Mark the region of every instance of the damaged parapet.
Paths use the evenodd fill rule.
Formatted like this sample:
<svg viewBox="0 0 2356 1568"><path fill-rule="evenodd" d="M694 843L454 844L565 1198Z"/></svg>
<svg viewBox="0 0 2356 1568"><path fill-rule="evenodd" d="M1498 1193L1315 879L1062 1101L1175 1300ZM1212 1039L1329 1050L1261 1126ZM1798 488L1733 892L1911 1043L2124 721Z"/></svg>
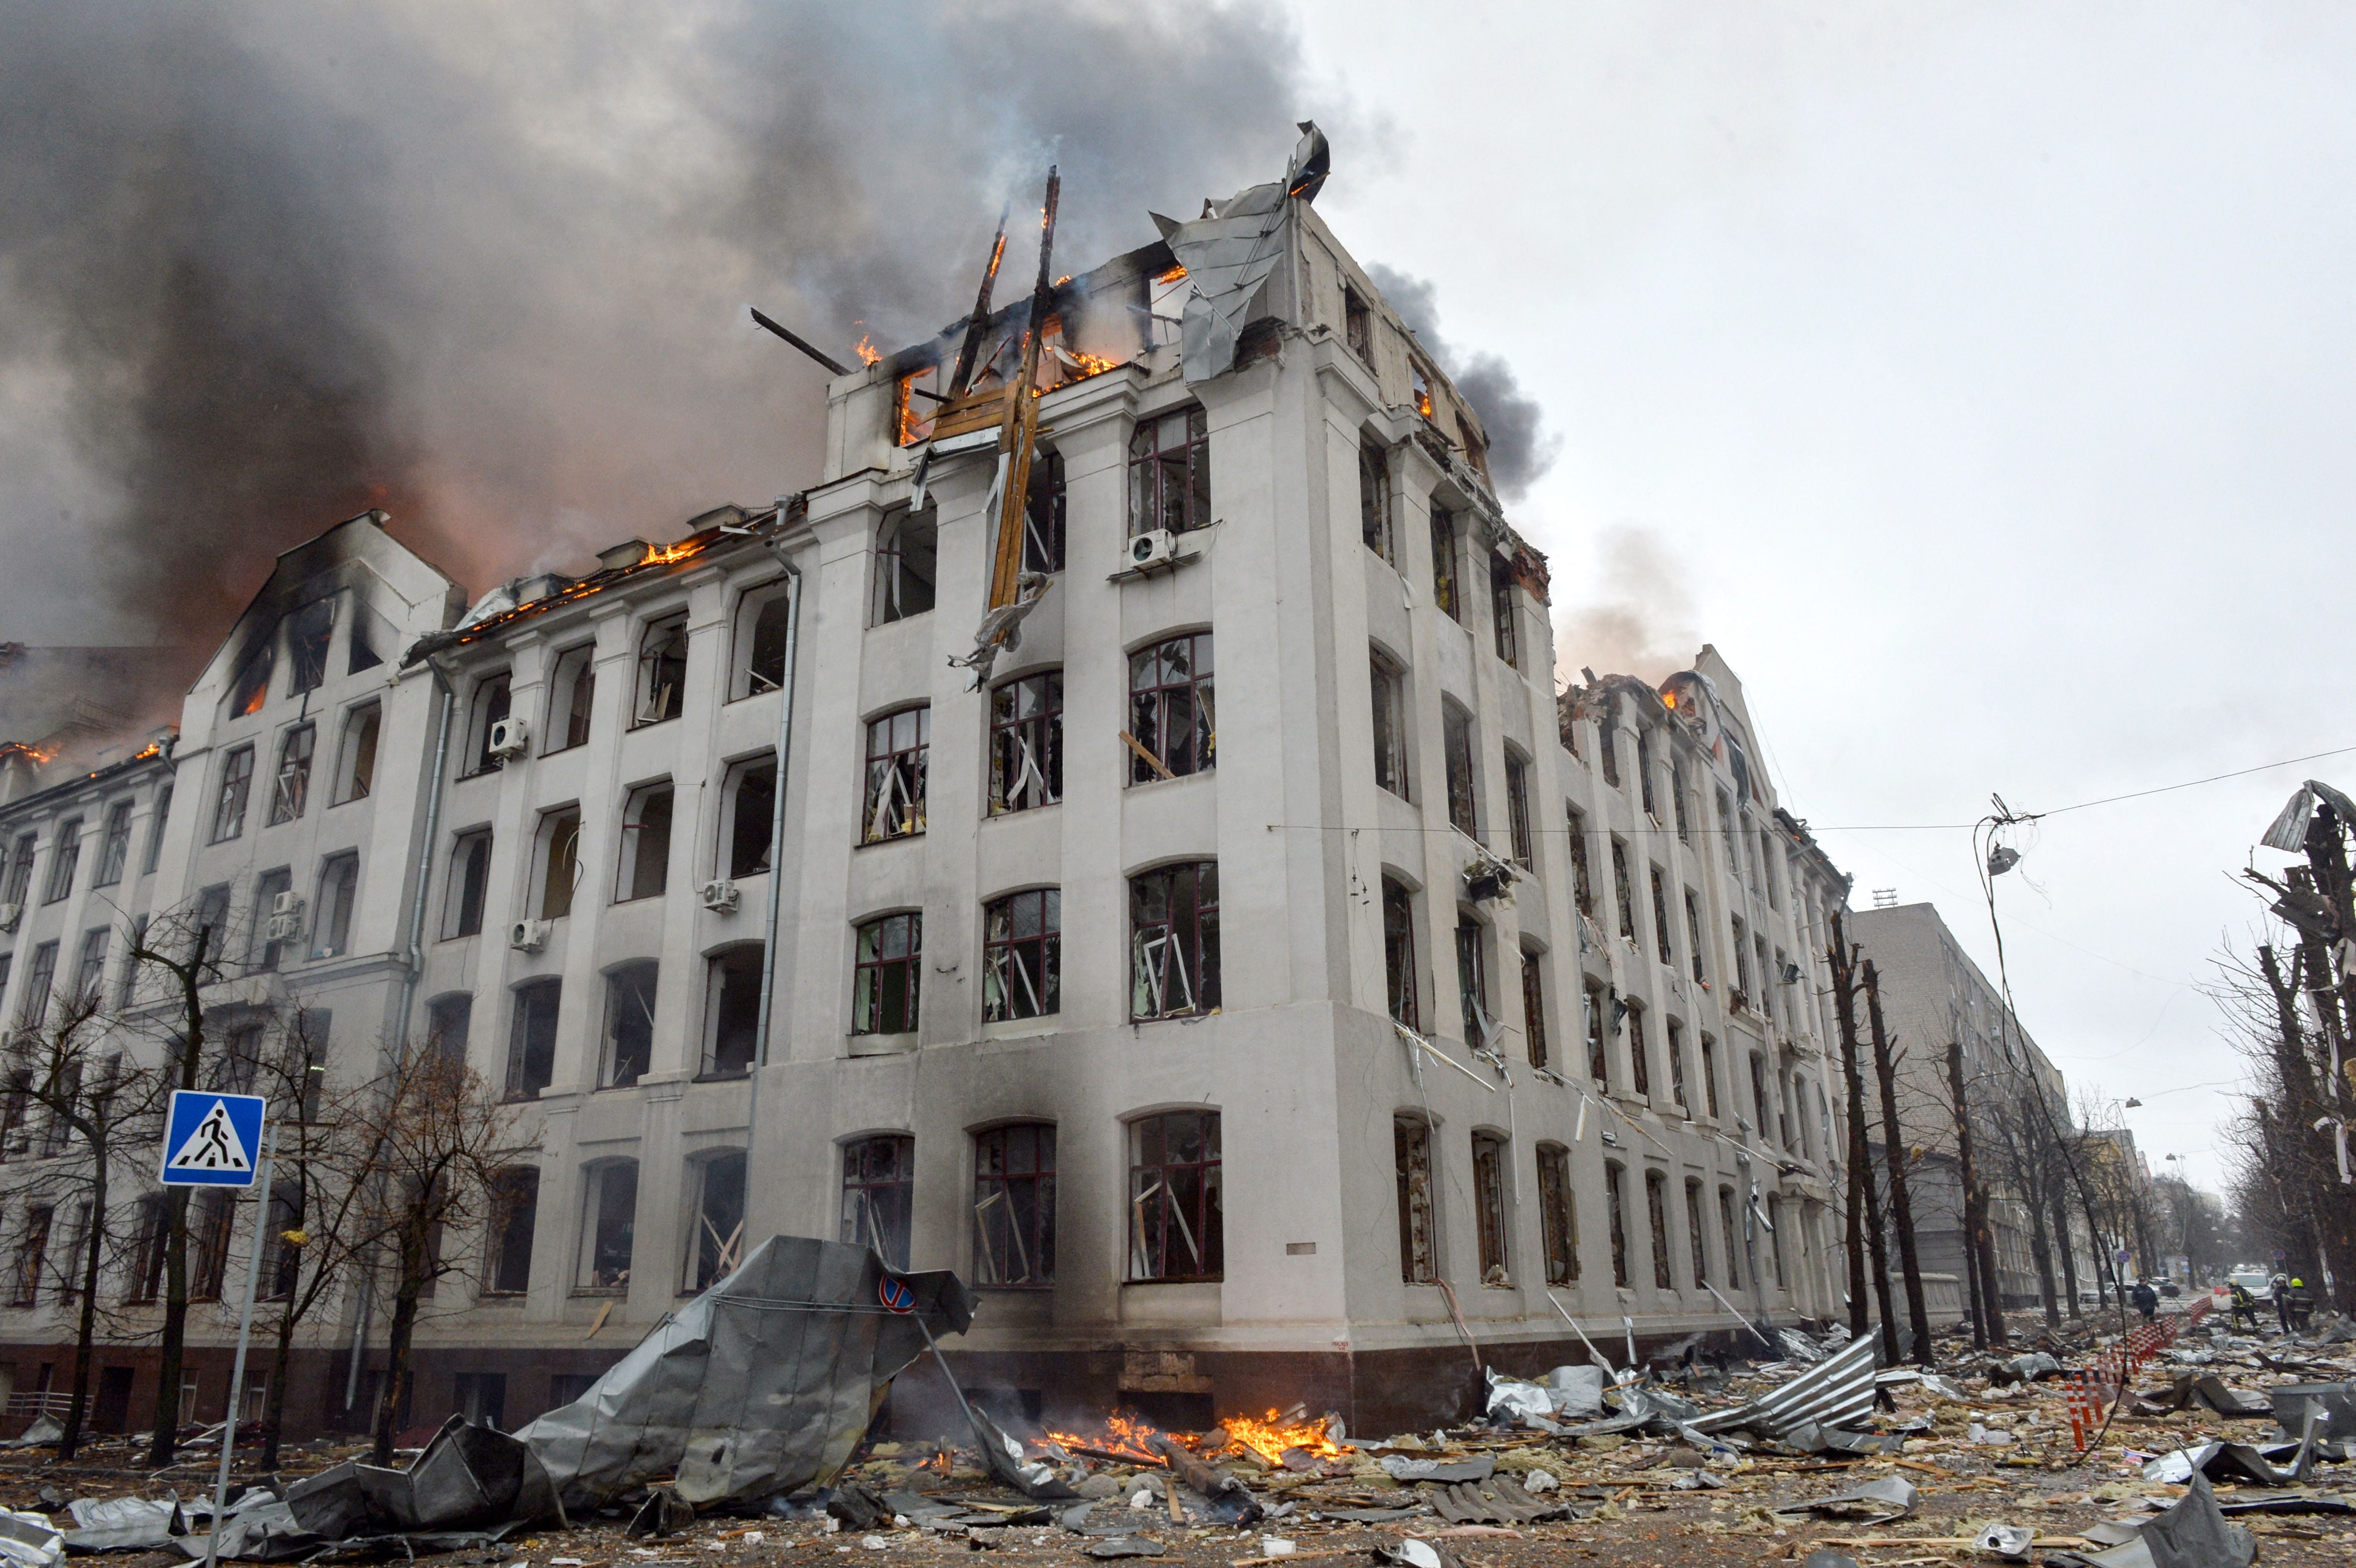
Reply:
<svg viewBox="0 0 2356 1568"><path fill-rule="evenodd" d="M926 1348L926 1334L962 1333L971 1319L977 1298L949 1272L894 1274L866 1247L781 1235L761 1244L735 1272L669 1317L576 1401L542 1415L515 1435L537 1455L568 1509L595 1507L633 1488L676 1475L676 1495L697 1507L775 1496L833 1480L867 1429L893 1379Z"/></svg>
<svg viewBox="0 0 2356 1568"><path fill-rule="evenodd" d="M1200 219L1181 224L1154 214L1164 239L1193 285L1183 308L1181 329L1183 376L1191 386L1211 379L1233 368L1245 325L1271 314L1266 292L1269 278L1288 251L1286 229L1293 200L1312 201L1330 169L1330 147L1312 121L1299 124L1302 135L1282 180L1248 187L1224 202L1212 205Z"/></svg>

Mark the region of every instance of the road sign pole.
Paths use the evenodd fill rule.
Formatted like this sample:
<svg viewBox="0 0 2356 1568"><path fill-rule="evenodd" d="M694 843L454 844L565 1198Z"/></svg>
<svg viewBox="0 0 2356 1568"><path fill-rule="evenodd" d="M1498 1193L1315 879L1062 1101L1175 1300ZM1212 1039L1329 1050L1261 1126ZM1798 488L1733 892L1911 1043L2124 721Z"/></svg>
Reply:
<svg viewBox="0 0 2356 1568"><path fill-rule="evenodd" d="M220 1437L220 1454L211 1523L206 1556L206 1568L218 1568L218 1556L248 1351L252 1314L268 1225L272 1168L279 1131L275 1124L270 1125L259 1160L257 1206L228 1403Z"/></svg>

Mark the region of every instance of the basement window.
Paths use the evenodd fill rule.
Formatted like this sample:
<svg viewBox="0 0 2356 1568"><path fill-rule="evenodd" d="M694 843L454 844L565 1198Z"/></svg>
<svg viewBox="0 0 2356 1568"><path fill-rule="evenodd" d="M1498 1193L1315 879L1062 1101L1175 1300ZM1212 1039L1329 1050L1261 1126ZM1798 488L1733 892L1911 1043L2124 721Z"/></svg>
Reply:
<svg viewBox="0 0 2356 1568"><path fill-rule="evenodd" d="M650 622L642 632L638 645L637 696L634 724L641 728L677 718L682 712L688 657L687 618L683 612Z"/></svg>
<svg viewBox="0 0 2356 1568"><path fill-rule="evenodd" d="M1537 1157L1543 1241L1548 1285L1567 1285L1576 1283L1580 1276L1575 1194L1570 1182L1569 1150L1562 1144L1539 1144Z"/></svg>
<svg viewBox="0 0 2356 1568"><path fill-rule="evenodd" d="M1430 1153L1430 1127L1421 1116L1401 1115L1394 1117L1394 1147L1402 1281L1408 1284L1433 1284L1440 1278Z"/></svg>
<svg viewBox="0 0 2356 1568"><path fill-rule="evenodd" d="M935 607L937 567L937 530L936 508L929 507L918 514L903 507L887 514L879 529L870 624L879 625L930 612Z"/></svg>
<svg viewBox="0 0 2356 1568"><path fill-rule="evenodd" d="M742 1261L746 1184L746 1153L731 1149L705 1156L691 1162L690 1176L694 1196L694 1222L680 1293L686 1296L701 1292L734 1273Z"/></svg>
<svg viewBox="0 0 2356 1568"><path fill-rule="evenodd" d="M600 1088L634 1086L650 1068L659 965L654 961L638 961L620 965L607 975L605 1038Z"/></svg>
<svg viewBox="0 0 2356 1568"><path fill-rule="evenodd" d="M1504 1136L1491 1132L1475 1132L1472 1136L1474 1196L1476 1204L1481 1278L1484 1287L1510 1287L1506 1187L1506 1145Z"/></svg>
<svg viewBox="0 0 2356 1568"><path fill-rule="evenodd" d="M997 1285L1047 1285L1055 1278L1056 1127L1051 1123L1025 1123L989 1129L975 1136L974 1211L977 1228L975 1264L978 1284Z"/></svg>
<svg viewBox="0 0 2356 1568"><path fill-rule="evenodd" d="M914 1137L906 1135L888 1134L855 1139L843 1146L841 1240L871 1247L889 1269L907 1269L913 1218Z"/></svg>

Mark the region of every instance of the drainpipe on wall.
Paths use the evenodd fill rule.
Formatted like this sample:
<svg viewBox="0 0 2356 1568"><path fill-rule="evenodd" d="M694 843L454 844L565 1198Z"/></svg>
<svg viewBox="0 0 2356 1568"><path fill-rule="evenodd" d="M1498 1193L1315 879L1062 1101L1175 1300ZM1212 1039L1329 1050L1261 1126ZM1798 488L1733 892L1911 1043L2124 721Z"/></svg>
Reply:
<svg viewBox="0 0 2356 1568"><path fill-rule="evenodd" d="M773 532L766 545L787 571L788 603L781 685L781 706L775 757L776 765L764 945L751 1089L748 1101L745 1190L748 1195L755 1189L750 1178L750 1159L757 1117L761 1070L768 1063L784 873L783 840L803 581ZM778 498L776 528L781 528L788 510L787 497Z"/></svg>

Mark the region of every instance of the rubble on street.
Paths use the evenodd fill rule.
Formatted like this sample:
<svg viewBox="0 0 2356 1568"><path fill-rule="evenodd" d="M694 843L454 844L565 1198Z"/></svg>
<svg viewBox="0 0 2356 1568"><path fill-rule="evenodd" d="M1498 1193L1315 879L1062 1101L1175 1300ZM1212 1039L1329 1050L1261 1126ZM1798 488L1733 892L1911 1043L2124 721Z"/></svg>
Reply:
<svg viewBox="0 0 2356 1568"><path fill-rule="evenodd" d="M502 1524L471 1517L465 1533L360 1533L338 1545L305 1545L303 1559L369 1560L434 1554L510 1568L722 1568L853 1553L902 1561L992 1550L1074 1563L1145 1556L1188 1563L1271 1564L1292 1559L1419 1564L1419 1568L1545 1563L1882 1564L2010 1561L2110 1568L2345 1562L2356 1541L2356 1324L2328 1316L2305 1333L2250 1335L2193 1315L2192 1326L2154 1353L2080 1444L2078 1376L2128 1339L2117 1325L2077 1319L1984 1351L1953 1332L1935 1342L1930 1365L1872 1370L1873 1341L1783 1330L1789 1359L1762 1362L1693 1350L1644 1371L1570 1366L1526 1381L1493 1374L1483 1420L1419 1434L1351 1435L1337 1419L1294 1409L1195 1433L1164 1432L1129 1417L1019 1438L1020 1467L991 1467L977 1442L864 1441L826 1485L696 1508L659 1476L555 1522L541 1506ZM0 1554L27 1568L46 1568L67 1552L145 1552L159 1563L203 1557L210 1515L198 1474L142 1476L124 1438L93 1445L70 1467L25 1449L0 1474ZM284 1558L266 1523L364 1451L314 1444L279 1477L253 1477L228 1511L224 1557Z"/></svg>

